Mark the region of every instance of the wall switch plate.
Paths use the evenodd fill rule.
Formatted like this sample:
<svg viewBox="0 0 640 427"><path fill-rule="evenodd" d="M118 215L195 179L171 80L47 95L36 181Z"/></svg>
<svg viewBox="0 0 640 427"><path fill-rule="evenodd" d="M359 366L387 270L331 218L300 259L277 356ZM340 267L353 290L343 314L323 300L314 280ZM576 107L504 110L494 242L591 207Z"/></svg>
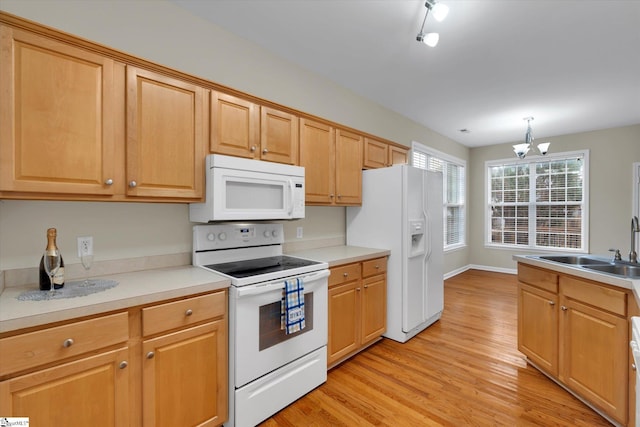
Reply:
<svg viewBox="0 0 640 427"><path fill-rule="evenodd" d="M88 255L93 255L93 236L83 236L81 237L77 237L78 258L80 258L83 254Z"/></svg>
<svg viewBox="0 0 640 427"><path fill-rule="evenodd" d="M297 227L296 233L296 237L300 239L301 238L303 238L303 227Z"/></svg>

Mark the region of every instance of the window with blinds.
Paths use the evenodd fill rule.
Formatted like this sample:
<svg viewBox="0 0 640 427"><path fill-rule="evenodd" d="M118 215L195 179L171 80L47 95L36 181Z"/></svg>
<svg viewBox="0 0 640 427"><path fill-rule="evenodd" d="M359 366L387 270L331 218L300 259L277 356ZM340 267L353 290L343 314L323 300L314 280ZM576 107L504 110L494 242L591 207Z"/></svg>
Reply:
<svg viewBox="0 0 640 427"><path fill-rule="evenodd" d="M491 245L521 247L536 249L564 249L574 251L587 251L587 213L588 151L573 153L562 153L550 156L504 162L487 162L488 210L487 243Z"/></svg>
<svg viewBox="0 0 640 427"><path fill-rule="evenodd" d="M465 245L465 172L466 161L444 154L418 143L413 142L412 147L412 166L443 173L443 207L444 249L448 250Z"/></svg>

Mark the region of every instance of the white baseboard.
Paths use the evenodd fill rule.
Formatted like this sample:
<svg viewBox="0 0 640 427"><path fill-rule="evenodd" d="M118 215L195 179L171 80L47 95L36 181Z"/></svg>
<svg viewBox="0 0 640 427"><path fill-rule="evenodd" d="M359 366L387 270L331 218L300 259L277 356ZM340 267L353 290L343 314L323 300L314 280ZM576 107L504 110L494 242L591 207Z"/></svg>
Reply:
<svg viewBox="0 0 640 427"><path fill-rule="evenodd" d="M494 272L517 275L517 269L501 268L502 267L487 266L481 265L469 264L465 266L457 269L456 269L445 274L444 277L445 280L452 277L462 273L468 270L473 269Z"/></svg>

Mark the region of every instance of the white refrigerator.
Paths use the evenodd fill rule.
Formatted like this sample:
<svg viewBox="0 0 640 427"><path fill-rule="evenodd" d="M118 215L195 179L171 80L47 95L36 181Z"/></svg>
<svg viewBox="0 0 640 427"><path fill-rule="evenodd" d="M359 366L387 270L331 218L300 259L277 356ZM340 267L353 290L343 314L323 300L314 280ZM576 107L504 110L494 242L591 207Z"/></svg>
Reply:
<svg viewBox="0 0 640 427"><path fill-rule="evenodd" d="M400 342L405 342L441 318L444 304L443 273L443 219L442 174L420 169L407 165L395 165L391 167L363 171L362 207L348 207L346 217L347 245L387 249L391 252L388 260L387 281L387 330L384 336Z"/></svg>

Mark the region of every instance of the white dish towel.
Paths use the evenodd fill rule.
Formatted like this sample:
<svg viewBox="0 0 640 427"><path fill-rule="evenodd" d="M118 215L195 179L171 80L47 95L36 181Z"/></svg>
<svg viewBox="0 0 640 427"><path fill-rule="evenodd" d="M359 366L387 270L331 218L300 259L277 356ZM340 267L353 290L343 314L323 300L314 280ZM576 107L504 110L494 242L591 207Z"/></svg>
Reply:
<svg viewBox="0 0 640 427"><path fill-rule="evenodd" d="M305 326L304 291L303 279L296 278L296 279L285 280L285 287L283 293L283 297L281 305L281 329L285 330L285 334L291 334L302 330Z"/></svg>

